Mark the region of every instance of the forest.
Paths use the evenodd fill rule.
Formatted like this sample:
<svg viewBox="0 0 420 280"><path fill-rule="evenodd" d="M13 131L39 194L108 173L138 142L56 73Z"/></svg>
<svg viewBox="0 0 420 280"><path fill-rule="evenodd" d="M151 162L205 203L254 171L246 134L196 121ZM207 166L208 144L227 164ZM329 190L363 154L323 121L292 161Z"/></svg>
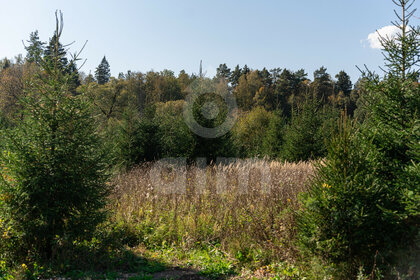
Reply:
<svg viewBox="0 0 420 280"><path fill-rule="evenodd" d="M130 71L113 76L105 55L93 73L83 73L83 50L71 50L62 43L63 13L56 12L56 29L50 38L40 38L36 30L24 42L26 54L0 60L0 279L372 279L420 279L420 27L410 24L416 20L413 0L395 0L396 26L400 31L396 37L380 37L384 58L383 75L360 67L360 77L350 77L345 71L330 73L323 65L311 75L303 69L292 71L288 67L252 69L247 66L220 64L214 77L208 77L203 71L201 62L197 62L197 73L175 72L170 70L142 72Z"/></svg>

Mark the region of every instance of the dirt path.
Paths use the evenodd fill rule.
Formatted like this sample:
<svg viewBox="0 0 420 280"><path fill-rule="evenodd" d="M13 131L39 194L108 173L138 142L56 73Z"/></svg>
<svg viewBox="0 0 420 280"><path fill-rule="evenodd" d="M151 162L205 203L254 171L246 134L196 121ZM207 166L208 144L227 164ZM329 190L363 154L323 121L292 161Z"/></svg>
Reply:
<svg viewBox="0 0 420 280"><path fill-rule="evenodd" d="M173 270L168 270L156 273L153 276L153 280L165 279L182 280L208 280L205 277L198 275L197 271L189 270L175 269L171 269Z"/></svg>
<svg viewBox="0 0 420 280"><path fill-rule="evenodd" d="M153 273L152 275L152 279L155 280L208 280L208 278L199 275L197 271L192 270L188 270L176 268L172 268L174 269L169 269L159 272ZM118 280L126 280L140 275L134 273L132 273L127 274L122 274Z"/></svg>

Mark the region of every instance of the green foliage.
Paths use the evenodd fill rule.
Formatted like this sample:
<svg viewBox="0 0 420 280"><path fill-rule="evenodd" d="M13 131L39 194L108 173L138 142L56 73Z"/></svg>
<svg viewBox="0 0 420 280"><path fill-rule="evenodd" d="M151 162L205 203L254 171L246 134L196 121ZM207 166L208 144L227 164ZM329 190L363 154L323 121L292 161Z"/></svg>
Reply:
<svg viewBox="0 0 420 280"><path fill-rule="evenodd" d="M273 126L275 121L273 113L267 111L261 107L256 107L251 111L243 116L237 123L234 132L235 141L237 146L240 147L240 155L243 157L249 157L262 156L264 151L262 143L266 137L266 131L270 124ZM275 142L276 140L272 141Z"/></svg>
<svg viewBox="0 0 420 280"><path fill-rule="evenodd" d="M30 44L27 46L25 46L25 50L27 51L26 60L31 63L34 63L39 64L39 58L42 57L44 51L44 47L45 43L39 40L38 31L36 30L30 34L30 38L27 42Z"/></svg>
<svg viewBox="0 0 420 280"><path fill-rule="evenodd" d="M183 118L182 111L185 102L181 100L179 101L171 101L164 103L162 107L157 110L156 121L159 125L159 141L161 148L161 153L162 157L183 157L191 159L195 144L195 140L192 133L186 124Z"/></svg>
<svg viewBox="0 0 420 280"><path fill-rule="evenodd" d="M329 114L325 111L330 109L326 107L322 108L320 103L315 99L308 97L303 104L301 108L298 107L293 113L291 122L285 130L283 150L283 158L290 161L299 161L318 158L325 155L326 151L325 139L328 139L331 133L330 123L334 121L335 117L333 111Z"/></svg>
<svg viewBox="0 0 420 280"><path fill-rule="evenodd" d="M106 83L110 80L111 73L110 72L110 67L108 61L107 62L105 55L95 71L95 77L99 85L102 85Z"/></svg>
<svg viewBox="0 0 420 280"><path fill-rule="evenodd" d="M273 112L268 125L265 136L262 143L262 150L263 150L262 154L268 156L272 158L281 158L282 154L282 148L284 141L284 132L286 123L283 115L281 111L278 110Z"/></svg>
<svg viewBox="0 0 420 280"><path fill-rule="evenodd" d="M401 0L394 2L404 10L399 18L401 22L395 24L400 30L400 34L394 39L382 38L387 68L386 76L382 79L370 72L365 73L366 91L363 97L366 107L366 122L358 128L348 120L344 119L338 133L332 138L325 161L317 167L317 174L310 192L304 200L300 230L303 243L313 252L337 264L345 262L348 275L356 275L359 267L379 267L383 273L390 275L395 271L412 279L417 279L419 272L416 266L420 252L419 242L420 230L419 199L420 189L419 154L420 146L419 119L420 87L414 77L418 77L418 70L413 68L420 52L418 27L408 28L407 24L412 13L408 10L413 1Z"/></svg>
<svg viewBox="0 0 420 280"><path fill-rule="evenodd" d="M56 240L61 239L71 242L90 235L97 224L105 218L104 209L108 188L105 183L107 179L105 171L106 167L102 155L98 136L94 133L95 129L89 104L84 100L71 94L71 75L64 73L59 65L63 55L56 51L54 56L40 60L43 70L43 75L34 78L28 91L28 97L21 100L24 110L24 118L15 129L8 130L6 134L5 150L1 150L0 161L1 174L0 183L0 216L6 229L10 229L10 238L2 239L2 244L9 244L10 251L0 251L1 258L7 257L8 261L25 258L48 260L55 257L60 247ZM61 28L58 28L56 34L57 42L61 34Z"/></svg>
<svg viewBox="0 0 420 280"><path fill-rule="evenodd" d="M155 109L152 107L146 109L147 112L141 116L134 110L127 109L122 116L121 120L117 122L115 126L109 127L106 135L110 135L110 148L114 153L117 165L123 167L130 167L135 164L145 161L152 161L160 158L162 152L160 134L160 129L159 125L154 118L155 116Z"/></svg>

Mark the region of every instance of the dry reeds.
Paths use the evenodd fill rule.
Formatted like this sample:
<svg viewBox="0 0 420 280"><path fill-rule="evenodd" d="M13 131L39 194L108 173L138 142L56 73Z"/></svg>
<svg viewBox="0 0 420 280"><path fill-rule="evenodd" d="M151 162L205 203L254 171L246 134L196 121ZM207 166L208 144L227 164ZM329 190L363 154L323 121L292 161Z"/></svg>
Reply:
<svg viewBox="0 0 420 280"><path fill-rule="evenodd" d="M203 167L196 166L160 168L158 171L164 185L171 186L171 191L156 187L149 173L156 172L155 164L149 163L139 166L124 174L119 175L115 180L115 190L113 196L113 205L118 221L130 226L147 246L159 246L163 243L189 247L210 244L220 244L224 251L244 261L262 261L283 260L293 258L295 254L292 243L295 236L295 224L293 212L298 208L297 195L306 190L308 181L314 170L312 163L283 163L274 161L254 160L244 160Z"/></svg>

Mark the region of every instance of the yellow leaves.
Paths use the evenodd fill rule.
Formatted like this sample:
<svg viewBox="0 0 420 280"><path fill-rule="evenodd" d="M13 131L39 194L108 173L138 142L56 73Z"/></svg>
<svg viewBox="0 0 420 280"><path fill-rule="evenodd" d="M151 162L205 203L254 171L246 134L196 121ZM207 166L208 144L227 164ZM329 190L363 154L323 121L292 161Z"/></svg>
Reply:
<svg viewBox="0 0 420 280"><path fill-rule="evenodd" d="M329 188L333 187L325 183L323 183L322 187L326 189L331 189Z"/></svg>

